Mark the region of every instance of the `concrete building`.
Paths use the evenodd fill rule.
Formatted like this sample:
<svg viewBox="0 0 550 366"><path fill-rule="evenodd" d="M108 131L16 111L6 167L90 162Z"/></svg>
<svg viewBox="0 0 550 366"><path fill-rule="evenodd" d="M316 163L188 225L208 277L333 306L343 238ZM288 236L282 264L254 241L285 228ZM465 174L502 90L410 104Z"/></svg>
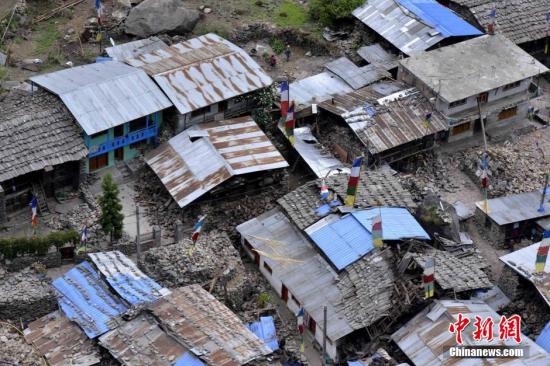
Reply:
<svg viewBox="0 0 550 366"><path fill-rule="evenodd" d="M230 42L214 34L205 35L134 57L124 60L127 64L143 70L152 77L172 102L178 111L178 122L177 131L179 132L195 124L240 116L249 113L253 107L251 101L247 97L253 92L272 85L272 80L252 58L242 49Z"/></svg>
<svg viewBox="0 0 550 366"><path fill-rule="evenodd" d="M487 129L498 129L521 121L527 116L531 82L534 76L545 73L548 69L504 36L496 35L485 35L453 45L416 55L400 61L398 76L400 80L417 87L423 94L434 102L437 110L446 116L451 127L449 141L471 136L477 131L481 130L480 114L482 115Z"/></svg>
<svg viewBox="0 0 550 366"><path fill-rule="evenodd" d="M114 165L116 161L122 161L131 159L138 155L143 144L154 144L162 121L162 111L172 105L168 99L148 76L142 70L114 61L108 61L75 67L30 78L33 83L59 96L82 130L82 136L89 152L83 169L86 173Z"/></svg>

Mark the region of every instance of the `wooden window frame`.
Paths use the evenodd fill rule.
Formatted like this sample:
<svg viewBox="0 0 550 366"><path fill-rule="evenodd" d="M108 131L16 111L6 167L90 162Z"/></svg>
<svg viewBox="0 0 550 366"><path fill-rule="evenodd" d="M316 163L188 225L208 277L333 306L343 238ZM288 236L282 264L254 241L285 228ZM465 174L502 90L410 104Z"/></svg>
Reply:
<svg viewBox="0 0 550 366"><path fill-rule="evenodd" d="M272 276L273 271L271 267L271 266L268 265L266 261L263 262L263 266Z"/></svg>
<svg viewBox="0 0 550 366"><path fill-rule="evenodd" d="M471 128L471 122L468 122L461 124L452 127L452 134L453 136L461 134L466 132L470 130ZM467 129L466 127L467 125Z"/></svg>
<svg viewBox="0 0 550 366"><path fill-rule="evenodd" d="M454 109L455 108L466 104L468 100L468 98L465 98L463 99L449 103L449 107L450 109Z"/></svg>
<svg viewBox="0 0 550 366"><path fill-rule="evenodd" d="M520 86L522 81L521 80L503 86L503 91L505 91L516 88Z"/></svg>

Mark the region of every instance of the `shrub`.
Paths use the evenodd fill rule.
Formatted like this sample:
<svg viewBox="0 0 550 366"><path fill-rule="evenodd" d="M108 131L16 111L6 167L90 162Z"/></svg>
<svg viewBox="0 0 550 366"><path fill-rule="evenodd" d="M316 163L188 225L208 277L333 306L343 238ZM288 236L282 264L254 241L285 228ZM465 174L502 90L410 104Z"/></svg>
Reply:
<svg viewBox="0 0 550 366"><path fill-rule="evenodd" d="M324 25L333 25L339 21L350 17L353 10L358 7L364 4L366 0L311 0L309 12L311 18L317 20Z"/></svg>
<svg viewBox="0 0 550 366"><path fill-rule="evenodd" d="M3 258L12 259L23 254L28 254L45 255L51 246L58 248L69 242L77 243L80 239L79 233L74 230L68 230L64 231L52 232L45 236L41 237L37 236L27 237L17 237L0 239L0 253L5 257Z"/></svg>
<svg viewBox="0 0 550 366"><path fill-rule="evenodd" d="M270 44L272 49L275 54L279 55L285 50L285 46L284 42L280 39L276 38L272 38Z"/></svg>
<svg viewBox="0 0 550 366"><path fill-rule="evenodd" d="M257 301L257 306L260 308L264 308L269 302L270 304L271 299L268 293L264 292L263 292L258 296Z"/></svg>

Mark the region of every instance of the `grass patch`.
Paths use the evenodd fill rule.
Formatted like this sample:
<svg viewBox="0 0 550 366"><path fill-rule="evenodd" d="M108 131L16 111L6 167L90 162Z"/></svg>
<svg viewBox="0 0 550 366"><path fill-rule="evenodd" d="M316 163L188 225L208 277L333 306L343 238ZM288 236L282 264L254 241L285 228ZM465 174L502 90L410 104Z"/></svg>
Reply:
<svg viewBox="0 0 550 366"><path fill-rule="evenodd" d="M305 9L301 6L289 0L286 0L282 3L275 9L273 19L276 24L283 27L301 27L310 19Z"/></svg>
<svg viewBox="0 0 550 366"><path fill-rule="evenodd" d="M227 39L230 35L232 29L230 25L222 23L218 23L214 24L213 23L207 24L209 23L200 22L194 29L193 33L198 36L204 35L209 33L213 33Z"/></svg>
<svg viewBox="0 0 550 366"><path fill-rule="evenodd" d="M61 37L61 33L57 29L57 25L52 22L40 24L37 30L38 34L37 43L34 51L37 55L41 55L49 53L54 45L56 44L57 40Z"/></svg>

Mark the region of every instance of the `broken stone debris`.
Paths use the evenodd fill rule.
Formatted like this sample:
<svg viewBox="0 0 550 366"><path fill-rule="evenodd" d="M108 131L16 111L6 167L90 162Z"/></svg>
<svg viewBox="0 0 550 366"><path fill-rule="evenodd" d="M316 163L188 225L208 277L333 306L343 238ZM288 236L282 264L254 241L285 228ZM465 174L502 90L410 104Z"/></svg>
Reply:
<svg viewBox="0 0 550 366"><path fill-rule="evenodd" d="M6 324L0 324L0 361L2 361L13 365L30 366L43 365L44 363L38 353L34 350L32 346L26 343L22 334L18 332L15 328Z"/></svg>

